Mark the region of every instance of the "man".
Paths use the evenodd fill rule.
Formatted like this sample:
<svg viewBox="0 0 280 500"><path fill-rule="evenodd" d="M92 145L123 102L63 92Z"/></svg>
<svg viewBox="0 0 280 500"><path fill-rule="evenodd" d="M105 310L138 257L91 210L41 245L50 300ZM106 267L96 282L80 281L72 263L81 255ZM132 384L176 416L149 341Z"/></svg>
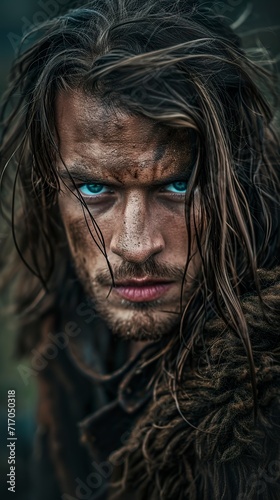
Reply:
<svg viewBox="0 0 280 500"><path fill-rule="evenodd" d="M35 468L35 498L206 499L277 499L280 493L279 398L280 393L279 316L279 151L270 101L272 87L270 74L247 58L235 33L207 7L192 1L113 0L105 2L94 1L44 25L32 35L29 44L14 66L4 117L2 155L4 200L12 214L12 234L15 251L11 255L8 272L15 275L15 302L21 318L20 351L31 355L31 367L39 383L39 421Z"/></svg>

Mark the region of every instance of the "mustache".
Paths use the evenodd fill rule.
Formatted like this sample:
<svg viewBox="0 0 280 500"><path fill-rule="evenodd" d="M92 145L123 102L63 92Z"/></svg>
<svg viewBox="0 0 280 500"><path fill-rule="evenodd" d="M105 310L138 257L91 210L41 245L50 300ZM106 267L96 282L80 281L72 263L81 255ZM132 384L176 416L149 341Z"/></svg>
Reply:
<svg viewBox="0 0 280 500"><path fill-rule="evenodd" d="M141 264L126 262L123 263L118 267L114 269L112 268L114 280L115 282L137 278L160 279L168 281L183 281L185 274L185 269L178 266L163 263L159 264L151 260L152 261L147 261ZM98 273L96 280L100 285L111 286L113 284L111 275L108 269L103 270Z"/></svg>

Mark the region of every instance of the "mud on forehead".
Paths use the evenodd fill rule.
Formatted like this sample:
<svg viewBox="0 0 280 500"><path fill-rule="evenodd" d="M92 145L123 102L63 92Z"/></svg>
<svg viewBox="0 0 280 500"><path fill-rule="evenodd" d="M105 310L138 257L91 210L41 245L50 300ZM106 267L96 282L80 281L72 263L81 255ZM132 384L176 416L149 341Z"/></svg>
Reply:
<svg viewBox="0 0 280 500"><path fill-rule="evenodd" d="M101 100L85 93L80 90L74 90L70 92L65 91L58 94L56 100L56 123L63 123L63 130L68 129L70 123L74 139L84 142L94 139L104 143L119 143L121 138L133 147L137 147L139 143L154 147L155 153L155 161L161 160L167 149L171 148L174 153L183 147L189 156L192 148L189 130L168 127L149 118L135 114L117 104L115 108L113 103L109 105ZM123 118L133 117L137 119L137 132L130 125L130 121ZM63 119L67 114L67 120Z"/></svg>

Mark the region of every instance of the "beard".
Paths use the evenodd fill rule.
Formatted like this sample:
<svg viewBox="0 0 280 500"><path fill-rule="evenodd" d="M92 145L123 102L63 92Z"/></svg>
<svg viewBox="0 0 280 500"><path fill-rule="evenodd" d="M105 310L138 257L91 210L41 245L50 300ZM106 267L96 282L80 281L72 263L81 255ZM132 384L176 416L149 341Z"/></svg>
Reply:
<svg viewBox="0 0 280 500"><path fill-rule="evenodd" d="M98 315L116 336L130 340L142 340L156 341L169 334L180 324L181 316L180 294L181 284L185 276L184 269L175 266L160 264L160 265L151 260L140 265L129 263L122 263L113 273L113 277L108 268L97 271L95 276L91 277L84 267L85 264L76 265L76 271L85 291L91 300ZM167 280L172 280L178 284L178 290L172 297L149 301L137 302L122 299L118 296L112 297L112 291L114 287L114 281L118 281L143 277L154 278Z"/></svg>
<svg viewBox="0 0 280 500"><path fill-rule="evenodd" d="M108 326L113 333L119 337L134 340L151 340L155 341L160 340L163 336L168 334L173 330L175 326L180 324L181 316L179 312L171 311L166 311L162 309L162 304L157 301L152 302L133 303L126 301L122 302L121 307L115 308L107 304L103 301L99 301L97 296L94 297L95 309Z"/></svg>

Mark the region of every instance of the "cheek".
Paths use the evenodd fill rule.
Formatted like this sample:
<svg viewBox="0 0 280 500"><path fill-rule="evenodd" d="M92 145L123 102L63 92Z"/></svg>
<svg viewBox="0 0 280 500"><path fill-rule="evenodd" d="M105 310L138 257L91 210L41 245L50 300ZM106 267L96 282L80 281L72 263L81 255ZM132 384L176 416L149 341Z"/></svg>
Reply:
<svg viewBox="0 0 280 500"><path fill-rule="evenodd" d="M93 227L91 230L93 235L92 237L84 219L75 219L65 218L63 219L70 250L78 275L84 279L88 278L94 271L100 260L104 258L100 249L98 247L97 242L102 247ZM94 237L97 243L94 241L93 236Z"/></svg>
<svg viewBox="0 0 280 500"><path fill-rule="evenodd" d="M102 241L105 240L103 230L101 236L100 227L98 231L97 227L88 219L88 226L84 219L80 220L80 219L71 222L68 227L67 231L69 240L71 243L74 252L79 253L95 256L101 253L100 247L103 251L104 246Z"/></svg>
<svg viewBox="0 0 280 500"><path fill-rule="evenodd" d="M203 244L203 235L205 227L203 220L200 203L199 202L199 196L197 192L195 195L194 206L190 212L189 220L186 222L185 215L185 210L183 207L181 214L176 214L174 217L164 221L163 225L168 246L171 250L174 257L179 259L186 258L189 244L190 244L190 251L193 256L197 255L197 232L199 236L200 243Z"/></svg>
<svg viewBox="0 0 280 500"><path fill-rule="evenodd" d="M170 219L163 224L164 237L166 244L167 248L171 250L176 255L185 251L187 245L188 237L185 220L185 219L183 217Z"/></svg>
<svg viewBox="0 0 280 500"><path fill-rule="evenodd" d="M171 203L163 205L157 204L153 217L156 221L157 227L161 232L164 237L165 243L174 247L178 246L180 244L186 244L188 238L187 231L187 227L185 217L185 211L184 202L180 203Z"/></svg>
<svg viewBox="0 0 280 500"><path fill-rule="evenodd" d="M77 258L80 254L81 256L81 251L82 249L86 251L87 249L87 241L85 232L84 228L81 227L79 221L66 221L65 225L68 239L69 243L72 253Z"/></svg>
<svg viewBox="0 0 280 500"><path fill-rule="evenodd" d="M98 246L103 250L103 246L102 241L105 240L106 235L103 229L91 218L87 212L84 213L81 205L75 198L65 194L61 194L59 201L60 212L67 237L68 242L73 258L86 261L89 256L96 256L102 253Z"/></svg>

